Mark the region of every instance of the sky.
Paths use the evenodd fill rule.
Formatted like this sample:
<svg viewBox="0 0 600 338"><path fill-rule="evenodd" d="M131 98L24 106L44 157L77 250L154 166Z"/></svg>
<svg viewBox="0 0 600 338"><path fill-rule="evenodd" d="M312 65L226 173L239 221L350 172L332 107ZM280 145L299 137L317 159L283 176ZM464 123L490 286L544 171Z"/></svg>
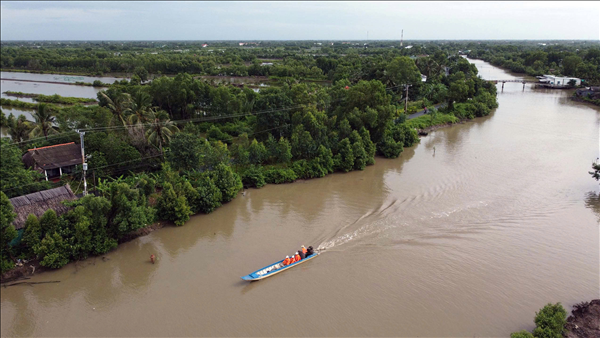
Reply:
<svg viewBox="0 0 600 338"><path fill-rule="evenodd" d="M65 1L50 2L0 1L1 24L0 37L2 41L13 40L238 40L366 40L399 40L404 29L404 40L600 40L600 2L422 2L360 2L356 1L316 2L262 2L256 1L234 2L170 2L150 1L117 2Z"/></svg>

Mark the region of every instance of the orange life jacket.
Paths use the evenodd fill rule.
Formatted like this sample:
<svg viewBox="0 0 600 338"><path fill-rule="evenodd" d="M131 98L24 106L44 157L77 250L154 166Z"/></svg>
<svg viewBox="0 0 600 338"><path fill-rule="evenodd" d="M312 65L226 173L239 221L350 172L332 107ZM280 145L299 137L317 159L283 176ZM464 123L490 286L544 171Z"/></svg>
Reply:
<svg viewBox="0 0 600 338"><path fill-rule="evenodd" d="M301 259L301 258L297 253L294 258L295 258L295 262L302 260Z"/></svg>
<svg viewBox="0 0 600 338"><path fill-rule="evenodd" d="M290 260L289 258L285 258L283 261L283 265L286 266L284 265L288 265L290 264Z"/></svg>
<svg viewBox="0 0 600 338"><path fill-rule="evenodd" d="M307 249L306 248L302 248L302 252L306 254L307 253Z"/></svg>

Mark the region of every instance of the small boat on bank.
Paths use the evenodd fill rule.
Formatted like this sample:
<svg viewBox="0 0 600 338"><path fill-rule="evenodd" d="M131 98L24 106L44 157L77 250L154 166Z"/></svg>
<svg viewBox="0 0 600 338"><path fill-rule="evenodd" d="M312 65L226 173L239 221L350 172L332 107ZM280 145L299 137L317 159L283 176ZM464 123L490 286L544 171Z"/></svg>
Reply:
<svg viewBox="0 0 600 338"><path fill-rule="evenodd" d="M269 265L247 275L240 277L244 280L249 281L254 281L263 279L271 276L291 268L310 260L316 257L321 253L315 251L314 253L297 262L284 266L282 265L283 260L277 262Z"/></svg>

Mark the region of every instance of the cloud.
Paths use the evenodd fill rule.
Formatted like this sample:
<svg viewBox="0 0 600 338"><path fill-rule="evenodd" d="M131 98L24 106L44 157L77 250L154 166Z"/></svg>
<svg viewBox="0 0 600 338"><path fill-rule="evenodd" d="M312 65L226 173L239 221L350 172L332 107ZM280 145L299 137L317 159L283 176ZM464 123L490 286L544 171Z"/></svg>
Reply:
<svg viewBox="0 0 600 338"><path fill-rule="evenodd" d="M146 40L169 39L177 40L264 39L284 40L289 39L365 39L367 30L371 39L399 39L402 28L406 39L596 39L600 38L598 3L564 2L313 2L22 2L2 1L1 6L2 40L24 39L83 40L125 40L142 39Z"/></svg>

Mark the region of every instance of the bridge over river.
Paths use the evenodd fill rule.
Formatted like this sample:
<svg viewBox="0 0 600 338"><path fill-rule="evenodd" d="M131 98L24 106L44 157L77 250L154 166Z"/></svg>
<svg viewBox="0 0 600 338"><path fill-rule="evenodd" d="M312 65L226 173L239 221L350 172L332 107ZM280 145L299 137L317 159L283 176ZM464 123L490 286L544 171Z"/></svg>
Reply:
<svg viewBox="0 0 600 338"><path fill-rule="evenodd" d="M486 80L495 83L502 83L502 91L504 88L504 84L508 82L518 83L522 83L523 85L523 89L525 89L525 84L538 84L541 82L537 81L521 79L507 79L499 80L494 79L490 80Z"/></svg>

